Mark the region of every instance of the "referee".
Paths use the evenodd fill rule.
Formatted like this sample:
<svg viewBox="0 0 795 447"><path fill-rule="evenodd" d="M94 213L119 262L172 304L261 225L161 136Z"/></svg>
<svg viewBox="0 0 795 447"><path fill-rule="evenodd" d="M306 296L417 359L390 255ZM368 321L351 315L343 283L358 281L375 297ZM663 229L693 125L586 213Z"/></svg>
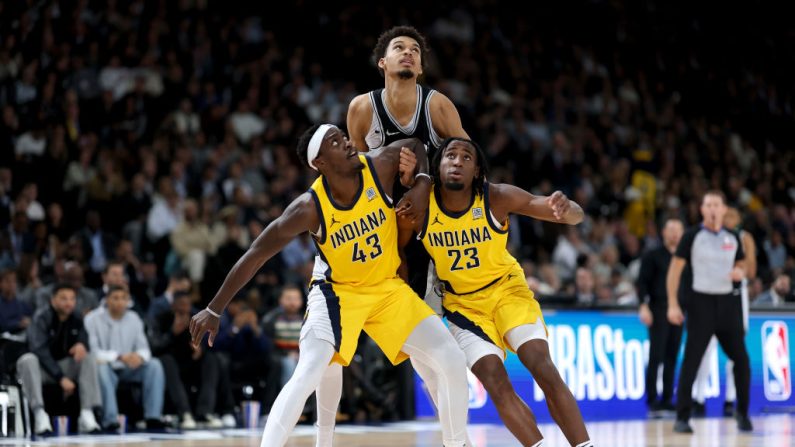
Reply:
<svg viewBox="0 0 795 447"><path fill-rule="evenodd" d="M667 304L666 279L672 257L683 235L684 228L681 220L672 218L666 221L662 229L663 245L648 252L642 257L637 286L638 296L642 300L639 310L639 318L648 328L650 345L648 365L646 372L646 383L647 403L650 414L658 416L660 411L674 411L672 404L675 368L681 340L682 326L670 324L666 318ZM663 393L658 401L657 386L659 364L663 364Z"/></svg>
<svg viewBox="0 0 795 447"><path fill-rule="evenodd" d="M671 261L667 277L668 319L672 324L682 325L684 318L677 296L682 271L688 261L692 265L692 291L688 307L687 329L688 333L677 392L677 413L674 431L681 433L693 433L689 420L692 404L691 390L702 358L712 336L716 336L723 350L734 363L734 372L737 391L737 424L740 431L752 431L752 425L748 415L750 376L750 364L744 341L743 314L740 294L733 283L744 278L744 254L738 234L723 227L723 219L727 209L723 193L719 191L709 191L704 195L700 210L704 220L700 225L686 231Z"/></svg>

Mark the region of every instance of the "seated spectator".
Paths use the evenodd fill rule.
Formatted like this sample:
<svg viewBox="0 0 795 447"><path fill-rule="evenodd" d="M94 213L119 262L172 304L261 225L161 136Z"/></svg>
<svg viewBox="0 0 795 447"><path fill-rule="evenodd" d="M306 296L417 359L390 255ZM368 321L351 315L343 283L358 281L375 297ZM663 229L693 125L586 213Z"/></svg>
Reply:
<svg viewBox="0 0 795 447"><path fill-rule="evenodd" d="M192 344L189 329L190 318L195 311L192 307L190 296L184 292L177 292L173 297L171 307L157 313L149 321L149 336L153 354L159 358L165 372L168 395L180 416L182 429L192 429L197 427L196 420L211 428L219 428L223 426L222 421L212 413L216 405L217 390L221 380L229 381L228 377L222 377L219 362L214 352L206 350L202 347L194 348ZM191 384L198 385L198 395L195 411L191 411L190 401L188 391Z"/></svg>
<svg viewBox="0 0 795 447"><path fill-rule="evenodd" d="M263 317L262 322L263 331L273 341L275 349L273 354L274 360L278 362L281 367L281 375L280 386L283 387L288 381L296 367L299 353L298 349L303 317L301 310L303 306L303 297L300 289L293 285L283 287L279 300L279 306L271 311Z"/></svg>
<svg viewBox="0 0 795 447"><path fill-rule="evenodd" d="M151 320L161 313L171 310L175 295L181 293L189 293L192 286L190 279L185 271L179 270L171 274L166 288L163 293L154 299L147 312L147 320Z"/></svg>
<svg viewBox="0 0 795 447"><path fill-rule="evenodd" d="M254 386L257 393L254 398L262 403L262 413L268 413L280 389L280 368L274 368L270 361L271 342L260 328L256 312L249 307L242 298L235 298L227 308L221 319L218 334L214 343L214 348L225 355L228 361L231 381L235 384L245 384ZM264 386L260 386L264 378Z"/></svg>
<svg viewBox="0 0 795 447"><path fill-rule="evenodd" d="M84 276L82 267L76 262L68 261L63 263L62 269L56 268L56 277L58 281L68 284L77 292L77 310L80 315L84 315L90 311L97 307L99 301L95 291L84 286ZM48 307L54 290L52 284L38 289L36 293L36 301L35 310Z"/></svg>
<svg viewBox="0 0 795 447"><path fill-rule="evenodd" d="M128 290L123 286L111 286L105 299L104 305L90 312L84 319L90 345L97 359L99 381L102 393L103 415L103 427L110 431L118 428L118 408L116 398L116 392L119 382L128 382L143 383L143 406L147 429L161 429L165 426L161 420L164 395L165 378L163 368L159 360L152 357L142 321L136 312L129 312L130 298Z"/></svg>
<svg viewBox="0 0 795 447"><path fill-rule="evenodd" d="M60 385L65 395L71 395L78 387L81 409L77 428L82 432L92 433L100 431L100 427L95 418L93 410L101 404L95 357L88 350L88 339L82 318L76 311L76 292L72 286L65 284L59 284L53 287L54 294L50 302L50 306L37 311L28 330L28 343L31 352L21 356L17 362L17 372L30 403L30 408L34 418L34 433L40 435L52 432L50 417L45 410L41 384L56 383Z"/></svg>
<svg viewBox="0 0 795 447"><path fill-rule="evenodd" d="M17 291L16 273L12 270L0 270L0 383L7 383L12 373L11 366L15 364L18 358L28 350L23 338L18 336L23 335L31 321L32 310L25 302L21 301Z"/></svg>
<svg viewBox="0 0 795 447"><path fill-rule="evenodd" d="M20 300L17 291L17 276L15 271L11 270L2 270L0 273L0 334L7 332L12 333L19 333L27 329L31 321L32 309L25 303Z"/></svg>
<svg viewBox="0 0 795 447"><path fill-rule="evenodd" d="M170 235L171 245L179 258L182 265L189 273L191 280L201 282L203 278L207 257L215 253L216 247L207 224L200 219L198 204L194 199L187 199L184 204L182 221L178 224Z"/></svg>
<svg viewBox="0 0 795 447"><path fill-rule="evenodd" d="M778 306L783 305L788 301L794 300L791 294L791 280L788 274L782 273L777 276L771 288L763 293L753 302L754 306Z"/></svg>

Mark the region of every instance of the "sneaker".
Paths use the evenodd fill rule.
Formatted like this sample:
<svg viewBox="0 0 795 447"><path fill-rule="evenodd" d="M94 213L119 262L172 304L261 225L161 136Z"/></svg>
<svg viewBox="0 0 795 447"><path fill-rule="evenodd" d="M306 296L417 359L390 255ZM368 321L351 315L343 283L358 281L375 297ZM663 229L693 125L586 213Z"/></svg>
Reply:
<svg viewBox="0 0 795 447"><path fill-rule="evenodd" d="M80 414L78 421L78 430L80 433L91 434L97 434L103 432L95 417L92 411L88 410L83 410Z"/></svg>
<svg viewBox="0 0 795 447"><path fill-rule="evenodd" d="M234 428L237 426L237 422L233 414L227 413L222 416L221 419L224 428Z"/></svg>
<svg viewBox="0 0 795 447"><path fill-rule="evenodd" d="M691 415L694 417L704 417L706 416L706 412L705 403L693 402L692 410Z"/></svg>
<svg viewBox="0 0 795 447"><path fill-rule="evenodd" d="M40 409L35 410L35 416L34 433L39 436L44 436L53 434L53 429L50 421L50 417L46 411L42 408L38 408Z"/></svg>
<svg viewBox="0 0 795 447"><path fill-rule="evenodd" d="M162 420L158 419L146 419L145 422L147 431L163 431L168 427Z"/></svg>
<svg viewBox="0 0 795 447"><path fill-rule="evenodd" d="M725 401L723 407L723 416L726 417L734 417L735 415L735 411L734 402L730 401Z"/></svg>
<svg viewBox="0 0 795 447"><path fill-rule="evenodd" d="M192 430L197 428L197 424L193 417L190 413L187 412L182 415L180 422L179 428L182 430Z"/></svg>
<svg viewBox="0 0 795 447"><path fill-rule="evenodd" d="M647 408L649 417L653 418L657 418L663 416L661 415L662 409L661 405L658 401L654 401L651 403L649 403Z"/></svg>
<svg viewBox="0 0 795 447"><path fill-rule="evenodd" d="M223 423L220 418L212 414L200 416L197 418L199 423L207 428L214 429L223 428Z"/></svg>
<svg viewBox="0 0 795 447"><path fill-rule="evenodd" d="M115 434L119 433L120 428L121 428L119 423L117 422L113 422L104 426L104 433L111 434Z"/></svg>
<svg viewBox="0 0 795 447"><path fill-rule="evenodd" d="M673 430L674 432L679 433L689 433L687 434L693 433L693 431L691 427L688 422L689 421L678 419L677 419L674 425Z"/></svg>
<svg viewBox="0 0 795 447"><path fill-rule="evenodd" d="M747 415L737 415L737 426L740 431L745 432L750 432L753 430L753 426L750 420Z"/></svg>

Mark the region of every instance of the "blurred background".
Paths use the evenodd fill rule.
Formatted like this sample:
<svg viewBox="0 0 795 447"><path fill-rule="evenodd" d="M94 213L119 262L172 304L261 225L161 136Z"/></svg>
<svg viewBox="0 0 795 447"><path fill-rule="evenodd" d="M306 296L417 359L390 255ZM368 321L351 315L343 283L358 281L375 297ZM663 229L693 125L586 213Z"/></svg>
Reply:
<svg viewBox="0 0 795 447"><path fill-rule="evenodd" d="M348 103L357 94L384 86L369 57L379 34L393 25L411 24L427 36L430 49L424 83L446 94L457 106L466 131L487 150L492 168L491 181L513 183L539 195L561 190L587 210L584 223L572 228L512 217L509 247L521 263L542 305L638 309L636 282L641 254L660 245L659 226L667 217L679 217L688 225L699 223L700 196L708 189L721 189L742 215L742 228L752 233L758 248L759 275L749 285L751 300L769 290L780 276L784 308L795 300L788 283L795 272L795 83L795 28L785 15L758 5L736 9L678 2L568 1L522 6L487 0L458 2L283 2L254 5L215 1L40 1L0 1L0 268L9 279L1 294L18 296L33 311L49 302L37 298L40 289L61 280L101 293L110 264L120 264L137 312L146 320L151 304L175 280L200 309L212 298L227 272L261 230L313 182L315 173L301 167L294 152L297 136L313 123L332 122L344 128ZM295 284L304 296L315 253L311 239L305 234L264 266L227 312L228 327L248 328L273 364L263 367L262 380L296 351L294 316L303 313L282 296ZM377 420L411 417L411 405L395 403L407 397L365 339L347 382L342 419Z"/></svg>

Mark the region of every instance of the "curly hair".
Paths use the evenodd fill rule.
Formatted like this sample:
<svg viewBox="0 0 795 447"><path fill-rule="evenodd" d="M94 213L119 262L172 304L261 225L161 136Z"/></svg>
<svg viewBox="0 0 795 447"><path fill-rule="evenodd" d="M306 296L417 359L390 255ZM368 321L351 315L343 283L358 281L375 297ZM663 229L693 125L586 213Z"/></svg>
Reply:
<svg viewBox="0 0 795 447"><path fill-rule="evenodd" d="M444 140L435 154L431 163L431 171L433 176L435 187L439 188L442 184L440 172L440 167L442 156L446 148L454 142L459 141L470 145L474 148L477 159L476 164L480 170L473 180L472 188L475 194L479 196L484 193L484 186L488 172L488 163L484 152L478 144L471 140L463 138L453 137Z"/></svg>
<svg viewBox="0 0 795 447"><path fill-rule="evenodd" d="M387 49L389 44L395 37L406 36L416 40L420 48L421 64L424 72L426 65L426 55L428 48L425 37L415 28L411 26L396 26L386 31L380 35L374 48L371 57L371 61L378 69L382 77L384 77L384 70L378 66L378 61L386 55Z"/></svg>
<svg viewBox="0 0 795 447"><path fill-rule="evenodd" d="M303 166L310 167L308 163L307 149L310 141L312 137L317 130L322 124L315 124L306 130L299 138L297 143L296 150L297 155Z"/></svg>

